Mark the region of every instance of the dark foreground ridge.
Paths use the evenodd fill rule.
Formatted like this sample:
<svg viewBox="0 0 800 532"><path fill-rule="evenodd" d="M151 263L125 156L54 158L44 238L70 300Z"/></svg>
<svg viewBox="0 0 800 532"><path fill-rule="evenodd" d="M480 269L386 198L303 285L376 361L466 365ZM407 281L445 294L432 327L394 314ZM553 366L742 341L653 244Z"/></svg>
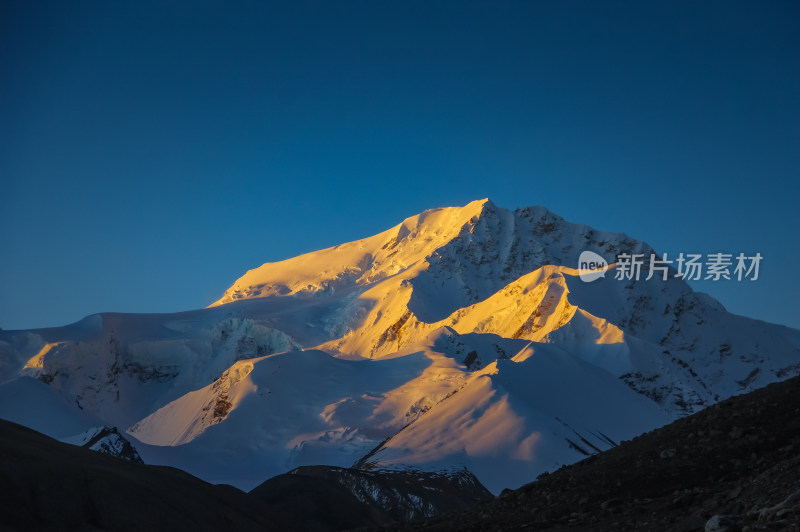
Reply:
<svg viewBox="0 0 800 532"><path fill-rule="evenodd" d="M242 530L319 531L390 525L473 506L493 497L467 470L438 473L415 471L367 471L327 466L303 467L268 480L249 493L224 485L212 485L175 468L146 465L84 447L63 443L20 425L0 419L0 530Z"/></svg>
<svg viewBox="0 0 800 532"><path fill-rule="evenodd" d="M0 530L290 530L292 524L267 504L231 486L209 484L176 468L138 464L81 447L59 442L30 429L0 419Z"/></svg>
<svg viewBox="0 0 800 532"><path fill-rule="evenodd" d="M534 482L514 491L505 491L496 499L465 512L455 513L407 526L407 530L591 530L595 531L648 530L685 532L704 530L708 532L777 530L800 531L800 378L796 377L747 394L731 398L698 413L624 443L618 447L541 477Z"/></svg>

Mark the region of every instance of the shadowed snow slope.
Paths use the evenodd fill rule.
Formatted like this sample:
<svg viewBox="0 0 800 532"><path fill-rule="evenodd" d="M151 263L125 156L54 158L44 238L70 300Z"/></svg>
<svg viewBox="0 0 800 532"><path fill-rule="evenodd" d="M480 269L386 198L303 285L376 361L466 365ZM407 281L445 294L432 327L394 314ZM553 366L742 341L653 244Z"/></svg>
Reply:
<svg viewBox="0 0 800 532"><path fill-rule="evenodd" d="M0 332L0 415L62 439L97 426L123 426L146 462L178 466L205 479L251 488L271 476L308 464L389 468L415 467L432 470L468 467L493 491L517 486L537 475L729 397L800 373L800 331L728 314L720 304L676 278L633 281L616 280L612 272L591 284L580 280L575 269L581 251L592 250L614 264L619 253L653 253L645 242L565 221L541 206L508 211L482 199L461 207L429 210L375 236L249 270L208 308L173 314L99 314L62 328Z"/></svg>

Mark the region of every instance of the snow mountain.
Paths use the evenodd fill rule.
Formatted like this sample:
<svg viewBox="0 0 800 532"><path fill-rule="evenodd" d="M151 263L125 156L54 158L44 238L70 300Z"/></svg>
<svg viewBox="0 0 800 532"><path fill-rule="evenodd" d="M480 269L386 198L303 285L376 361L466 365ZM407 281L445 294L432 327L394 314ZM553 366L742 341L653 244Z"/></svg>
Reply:
<svg viewBox="0 0 800 532"><path fill-rule="evenodd" d="M0 332L0 416L61 439L97 426L126 427L126 433L147 463L173 465L212 482L226 482L249 490L272 476L310 465L396 470L415 468L430 471L468 468L493 492L517 487L546 472L730 397L800 373L800 331L731 314L720 304L678 278L622 281L610 274L589 284L578 278L579 253L592 250L613 264L620 253L654 253L646 242L568 222L540 206L509 211L483 199L461 207L428 210L374 236L249 270L208 308L172 314L96 314L66 327Z"/></svg>

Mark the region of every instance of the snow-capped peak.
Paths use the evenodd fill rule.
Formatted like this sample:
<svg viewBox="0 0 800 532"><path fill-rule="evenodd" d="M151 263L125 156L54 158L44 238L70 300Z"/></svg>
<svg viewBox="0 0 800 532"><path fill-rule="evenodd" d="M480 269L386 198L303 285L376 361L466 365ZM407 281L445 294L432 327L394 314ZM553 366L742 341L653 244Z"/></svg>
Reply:
<svg viewBox="0 0 800 532"><path fill-rule="evenodd" d="M64 328L0 332L0 415L61 438L97 425L123 426L147 462L179 466L206 479L252 487L269 477L305 465L441 469L468 467L493 491L527 482L535 476L725 398L800 373L800 331L728 314L713 298L695 292L681 279L641 282L615 280L611 275L588 284L578 278L579 254L588 249L613 264L620 253L653 253L646 242L567 221L540 206L509 211L485 199L464 206L428 210L374 236L249 270L210 308L175 314L100 314Z"/></svg>

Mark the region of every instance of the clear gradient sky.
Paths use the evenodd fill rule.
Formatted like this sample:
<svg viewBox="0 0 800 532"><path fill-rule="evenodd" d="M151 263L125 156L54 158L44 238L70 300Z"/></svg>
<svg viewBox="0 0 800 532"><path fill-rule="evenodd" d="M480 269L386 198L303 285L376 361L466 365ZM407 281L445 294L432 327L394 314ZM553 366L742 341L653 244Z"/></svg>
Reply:
<svg viewBox="0 0 800 532"><path fill-rule="evenodd" d="M541 203L567 219L646 240L660 252L759 252L765 257L758 282L695 283L734 312L800 328L800 213L800 5L796 2L562 2L376 1L354 2L8 1L0 2L0 326L6 329L61 325L100 311L167 312L207 306L248 268L377 233L426 208L464 204L486 196L507 209Z"/></svg>

